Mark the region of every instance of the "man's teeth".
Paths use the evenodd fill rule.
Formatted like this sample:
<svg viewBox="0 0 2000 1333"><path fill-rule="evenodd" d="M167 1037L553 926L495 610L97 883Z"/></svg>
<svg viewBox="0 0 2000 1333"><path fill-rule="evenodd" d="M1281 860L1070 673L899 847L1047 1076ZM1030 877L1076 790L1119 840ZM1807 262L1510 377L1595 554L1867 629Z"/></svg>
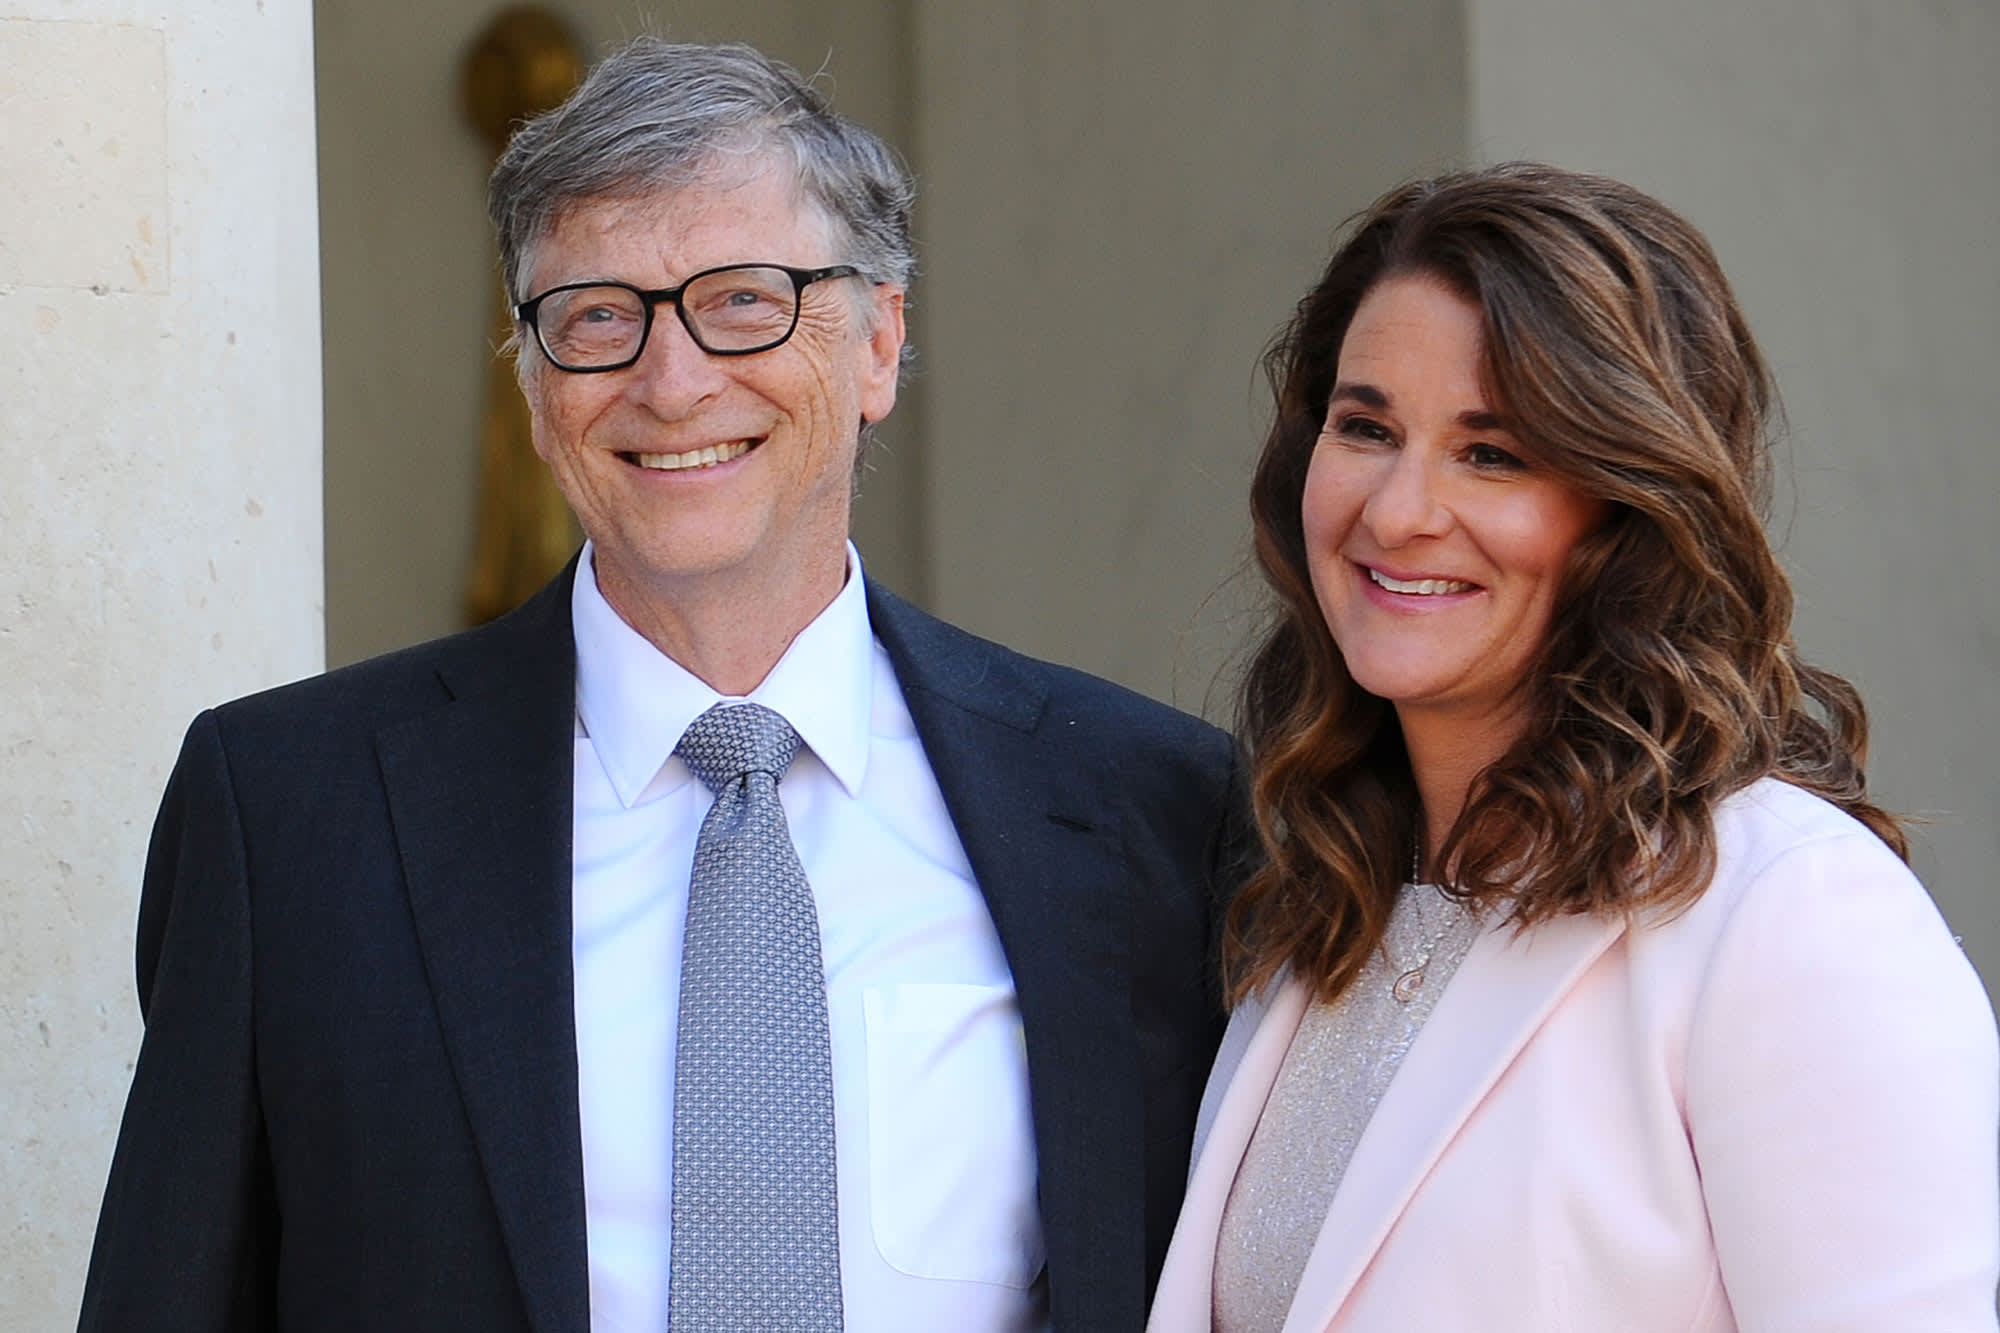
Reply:
<svg viewBox="0 0 2000 1333"><path fill-rule="evenodd" d="M1477 585L1462 581L1430 578L1413 580L1398 580L1370 567L1368 574L1375 583L1389 591L1402 594L1431 595L1472 591Z"/></svg>
<svg viewBox="0 0 2000 1333"><path fill-rule="evenodd" d="M730 461L747 452L750 447L750 441L738 441L731 443L682 453L660 454L635 454L634 459L641 467L663 470L678 470L710 466Z"/></svg>

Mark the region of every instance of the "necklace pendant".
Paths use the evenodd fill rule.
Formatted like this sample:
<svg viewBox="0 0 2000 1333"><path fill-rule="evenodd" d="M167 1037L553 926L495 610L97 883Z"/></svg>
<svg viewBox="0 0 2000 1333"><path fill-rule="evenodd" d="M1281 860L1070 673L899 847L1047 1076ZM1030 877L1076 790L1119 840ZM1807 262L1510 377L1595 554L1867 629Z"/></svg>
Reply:
<svg viewBox="0 0 2000 1333"><path fill-rule="evenodd" d="M1406 1005L1412 1002L1423 987L1428 960L1417 966L1403 972L1395 979L1391 989L1392 996L1399 1002Z"/></svg>

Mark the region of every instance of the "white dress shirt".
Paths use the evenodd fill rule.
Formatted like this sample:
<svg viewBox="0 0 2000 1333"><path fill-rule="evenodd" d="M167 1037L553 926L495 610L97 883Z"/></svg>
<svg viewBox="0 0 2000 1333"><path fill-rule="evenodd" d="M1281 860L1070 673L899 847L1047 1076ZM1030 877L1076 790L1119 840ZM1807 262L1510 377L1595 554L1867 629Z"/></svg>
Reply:
<svg viewBox="0 0 2000 1333"><path fill-rule="evenodd" d="M1026 1333L1049 1326L1024 1042L1010 971L886 654L870 629L858 553L849 545L847 583L749 697L786 717L805 743L778 792L820 916L831 1037L843 1302L848 1330ZM575 1007L592 1333L661 1333L666 1329L671 1228L674 1065L683 931L695 837L713 798L672 751L688 725L722 697L631 629L600 595L587 545L571 602L578 660L573 869Z"/></svg>

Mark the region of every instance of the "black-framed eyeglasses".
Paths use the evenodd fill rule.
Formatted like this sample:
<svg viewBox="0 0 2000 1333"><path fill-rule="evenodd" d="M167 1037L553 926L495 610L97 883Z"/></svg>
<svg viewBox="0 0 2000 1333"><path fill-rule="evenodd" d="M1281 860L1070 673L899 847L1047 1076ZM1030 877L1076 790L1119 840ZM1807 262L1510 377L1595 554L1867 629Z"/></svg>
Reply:
<svg viewBox="0 0 2000 1333"><path fill-rule="evenodd" d="M691 339L704 351L716 356L741 356L769 350L786 342L797 328L803 291L814 282L859 275L862 270L847 264L805 269L773 264L734 264L701 271L674 288L646 290L620 282L577 283L555 287L514 306L515 315L533 330L541 348L554 366L575 373L609 372L633 365L644 351L658 304L671 303Z"/></svg>

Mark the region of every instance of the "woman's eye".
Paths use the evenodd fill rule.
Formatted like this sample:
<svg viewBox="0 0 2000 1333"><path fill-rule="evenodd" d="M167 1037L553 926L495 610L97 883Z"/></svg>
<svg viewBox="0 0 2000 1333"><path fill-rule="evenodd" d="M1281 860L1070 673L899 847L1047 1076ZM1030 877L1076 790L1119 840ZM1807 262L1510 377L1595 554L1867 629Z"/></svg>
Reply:
<svg viewBox="0 0 2000 1333"><path fill-rule="evenodd" d="M1481 443L1469 446L1466 457L1476 467L1490 469L1518 469L1525 465L1517 455L1492 444Z"/></svg>
<svg viewBox="0 0 2000 1333"><path fill-rule="evenodd" d="M1338 418L1334 425L1335 433L1345 438L1367 442L1382 443L1391 442L1393 438L1388 428L1371 418L1356 415Z"/></svg>

